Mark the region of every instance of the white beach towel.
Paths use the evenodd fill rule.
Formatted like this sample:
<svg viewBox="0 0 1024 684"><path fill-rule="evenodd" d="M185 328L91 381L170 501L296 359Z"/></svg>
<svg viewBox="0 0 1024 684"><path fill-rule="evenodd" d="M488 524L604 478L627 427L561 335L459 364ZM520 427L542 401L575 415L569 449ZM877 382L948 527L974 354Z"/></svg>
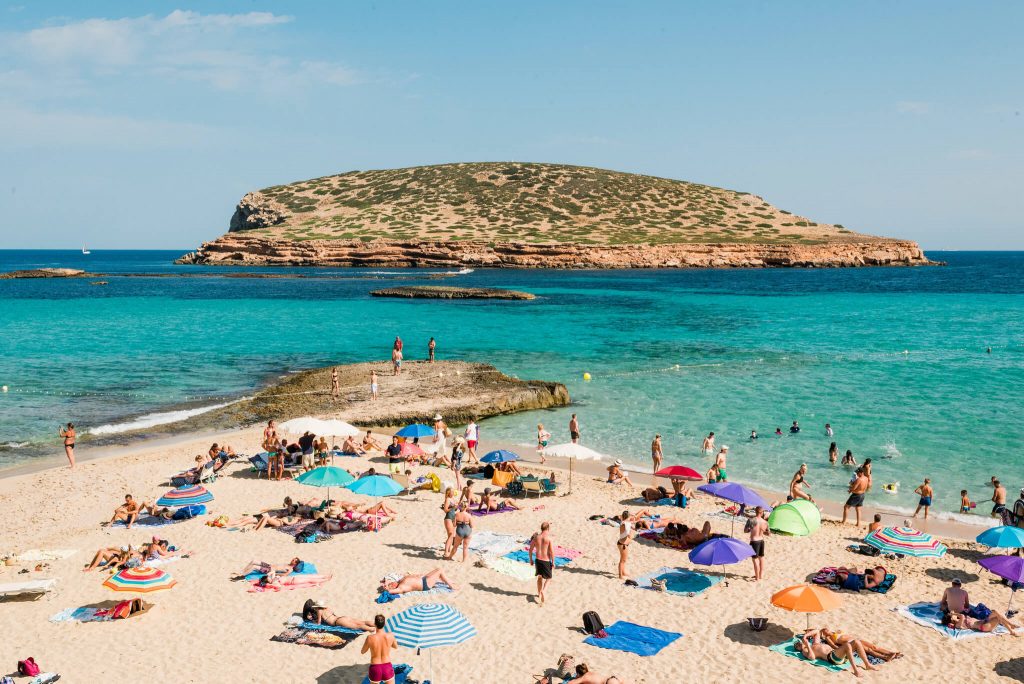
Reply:
<svg viewBox="0 0 1024 684"><path fill-rule="evenodd" d="M57 578L48 578L9 583L4 584L0 584L0 596L18 595L25 594L44 594L52 590L57 582Z"/></svg>
<svg viewBox="0 0 1024 684"><path fill-rule="evenodd" d="M535 571L534 566L507 558L501 557L487 558L486 567L501 573L522 581L528 581L535 578Z"/></svg>
<svg viewBox="0 0 1024 684"><path fill-rule="evenodd" d="M894 610L907 619L921 625L932 629L955 641L1009 634L1005 627L999 626L991 632L979 632L972 630L954 630L941 623L941 610L938 603L919 602L908 606L897 606Z"/></svg>
<svg viewBox="0 0 1024 684"><path fill-rule="evenodd" d="M470 553L483 554L489 556L502 556L512 551L522 548L525 542L515 535L494 533L489 531L474 532L470 539L469 546ZM433 547L439 551L443 552L443 543Z"/></svg>
<svg viewBox="0 0 1024 684"><path fill-rule="evenodd" d="M71 556L78 552L74 549L31 549L18 554L14 554L9 557L12 561L22 563L30 563L53 560L60 560Z"/></svg>

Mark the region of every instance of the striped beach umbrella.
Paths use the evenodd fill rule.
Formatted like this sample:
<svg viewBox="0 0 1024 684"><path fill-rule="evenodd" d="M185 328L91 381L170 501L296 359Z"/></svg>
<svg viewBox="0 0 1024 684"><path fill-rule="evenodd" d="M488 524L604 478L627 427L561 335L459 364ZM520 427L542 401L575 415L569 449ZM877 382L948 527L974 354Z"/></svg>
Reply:
<svg viewBox="0 0 1024 684"><path fill-rule="evenodd" d="M865 542L885 553L897 553L917 557L942 557L947 551L947 547L930 535L913 528L905 527L888 527L869 533L865 538Z"/></svg>
<svg viewBox="0 0 1024 684"><path fill-rule="evenodd" d="M176 582L170 575L161 569L145 566L141 566L133 568L127 568L117 573L106 580L103 585L108 588L117 591L145 593L167 589L175 586Z"/></svg>
<svg viewBox="0 0 1024 684"><path fill-rule="evenodd" d="M214 499L213 495L201 485L183 485L168 492L157 501L156 505L163 507L177 507L207 503Z"/></svg>
<svg viewBox="0 0 1024 684"><path fill-rule="evenodd" d="M426 603L414 606L391 617L386 622L386 630L394 635L400 645L411 648L424 649L460 644L475 636L476 630L460 611L447 604ZM429 672L429 680L433 682L431 653Z"/></svg>

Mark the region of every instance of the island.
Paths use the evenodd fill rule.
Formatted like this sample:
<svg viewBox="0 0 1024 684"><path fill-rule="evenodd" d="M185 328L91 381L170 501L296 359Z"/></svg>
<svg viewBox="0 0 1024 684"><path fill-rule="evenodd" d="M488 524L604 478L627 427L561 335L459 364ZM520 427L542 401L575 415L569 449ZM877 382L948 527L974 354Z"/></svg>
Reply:
<svg viewBox="0 0 1024 684"><path fill-rule="evenodd" d="M357 171L270 187L246 194L237 205L226 234L179 258L182 264L339 267L658 268L806 267L922 265L932 263L915 242L856 233L840 225L819 223L777 208L753 194L689 182L580 166L511 162L449 164L389 170Z"/></svg>
<svg viewBox="0 0 1024 684"><path fill-rule="evenodd" d="M512 300L531 300L536 298L532 293L506 289L435 286L404 286L370 291L371 296L379 297L450 299L489 299Z"/></svg>
<svg viewBox="0 0 1024 684"><path fill-rule="evenodd" d="M87 275L85 271L76 269L66 268L41 268L39 269L18 270L0 273L0 279L28 279L51 278L81 278Z"/></svg>

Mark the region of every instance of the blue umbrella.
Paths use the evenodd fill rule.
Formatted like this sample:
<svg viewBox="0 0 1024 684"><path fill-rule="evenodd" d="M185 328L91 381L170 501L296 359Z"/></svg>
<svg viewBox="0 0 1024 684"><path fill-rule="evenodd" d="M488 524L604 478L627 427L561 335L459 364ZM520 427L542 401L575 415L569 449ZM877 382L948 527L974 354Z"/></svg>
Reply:
<svg viewBox="0 0 1024 684"><path fill-rule="evenodd" d="M515 461L521 459L518 455L512 452L500 449L488 453L481 458L481 462L488 463L501 463Z"/></svg>
<svg viewBox="0 0 1024 684"><path fill-rule="evenodd" d="M386 623L386 630L393 634L400 645L411 648L425 649L458 644L476 636L476 630L458 610L446 604L435 604L427 603L414 606L389 618ZM433 682L431 657L430 670L430 680Z"/></svg>
<svg viewBox="0 0 1024 684"><path fill-rule="evenodd" d="M435 431L434 428L423 424L411 424L404 427L395 433L396 436L412 439L413 438L421 438L435 435Z"/></svg>
<svg viewBox="0 0 1024 684"><path fill-rule="evenodd" d="M328 495L327 499L330 500L330 487L342 487L354 480L353 476L343 469L335 466L323 466L305 472L295 478L296 482L309 486L324 487L328 487Z"/></svg>
<svg viewBox="0 0 1024 684"><path fill-rule="evenodd" d="M731 537L721 537L708 540L689 552L691 562L702 565L725 565L732 564L753 556L754 552L750 544Z"/></svg>
<svg viewBox="0 0 1024 684"><path fill-rule="evenodd" d="M1024 547L1024 529L1005 525L991 528L986 530L977 536L976 541L980 544L993 548L1020 548Z"/></svg>
<svg viewBox="0 0 1024 684"><path fill-rule="evenodd" d="M403 491L403 487L390 477L378 475L374 475L356 479L345 486L352 492L365 495L379 497L395 495Z"/></svg>

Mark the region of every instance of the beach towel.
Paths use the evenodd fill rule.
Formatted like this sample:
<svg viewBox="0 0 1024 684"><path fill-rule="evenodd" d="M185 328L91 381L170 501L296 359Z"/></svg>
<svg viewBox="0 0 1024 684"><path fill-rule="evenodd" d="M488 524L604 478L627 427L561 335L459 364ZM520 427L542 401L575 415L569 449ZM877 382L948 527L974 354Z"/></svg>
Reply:
<svg viewBox="0 0 1024 684"><path fill-rule="evenodd" d="M339 626L319 624L307 621L303 621L296 626L313 631L321 631L358 636L366 633L361 630L355 630Z"/></svg>
<svg viewBox="0 0 1024 684"><path fill-rule="evenodd" d="M603 638L592 636L585 638L584 643L606 649L625 651L642 656L651 656L657 654L664 648L683 636L681 633L669 632L624 621L618 621L605 629L607 636Z"/></svg>
<svg viewBox="0 0 1024 684"><path fill-rule="evenodd" d="M140 516L133 524L132 528L141 527L157 527L184 522L184 519L168 519L157 516ZM117 527L126 528L127 524L123 521L116 521L110 527Z"/></svg>
<svg viewBox="0 0 1024 684"><path fill-rule="evenodd" d="M313 630L300 627L289 627L279 634L274 636L269 640L285 643L292 643L330 649L339 649L356 639L356 635L318 630Z"/></svg>
<svg viewBox="0 0 1024 684"><path fill-rule="evenodd" d="M161 558L150 559L143 562L142 565L153 567L157 567L171 563L184 558L184 556L169 556Z"/></svg>
<svg viewBox="0 0 1024 684"><path fill-rule="evenodd" d="M485 561L485 567L522 581L527 581L535 578L535 571L533 566L528 564L502 557L487 557Z"/></svg>
<svg viewBox="0 0 1024 684"><path fill-rule="evenodd" d="M638 588L652 590L651 579L665 580L666 584L665 593L687 596L700 594L723 580L722 576L713 576L678 567L663 567L655 571L636 578Z"/></svg>
<svg viewBox="0 0 1024 684"><path fill-rule="evenodd" d="M824 567L812 579L813 583L826 586L834 591L843 591L842 585L838 583L838 579L836 574L838 569L833 567ZM865 588L865 590L881 594L886 594L893 586L897 578L896 574L888 573L882 582L875 587Z"/></svg>
<svg viewBox="0 0 1024 684"><path fill-rule="evenodd" d="M517 550L506 554L502 557L517 562L530 564L528 551L521 550ZM562 567L571 563L572 559L567 557L555 555L554 564L555 567Z"/></svg>
<svg viewBox="0 0 1024 684"><path fill-rule="evenodd" d="M18 554L10 555L10 560L17 563L36 563L44 561L57 560L64 559L78 552L74 549L31 549Z"/></svg>
<svg viewBox="0 0 1024 684"><path fill-rule="evenodd" d="M497 510L492 511L488 511L475 509L469 511L472 516L480 517L505 513L518 510L508 507L504 507Z"/></svg>
<svg viewBox="0 0 1024 684"><path fill-rule="evenodd" d="M836 665L828 661L817 659L810 660L804 657L798 647L800 640L797 636L781 643L769 646L769 650L786 656L791 657L818 667L824 668L832 672L842 672L850 667L849 663L844 663L841 665Z"/></svg>
<svg viewBox="0 0 1024 684"><path fill-rule="evenodd" d="M50 617L49 621L54 623L77 622L81 623L107 621L132 617L143 614L151 608L153 604L142 603L142 608L134 613L130 613L131 600L111 601L95 606L87 606L66 609Z"/></svg>
<svg viewBox="0 0 1024 684"><path fill-rule="evenodd" d="M276 592L299 589L308 589L320 586L331 579L332 575L312 575L294 574L282 577L274 583L261 586L258 580L250 583L251 587L248 591L252 593Z"/></svg>
<svg viewBox="0 0 1024 684"><path fill-rule="evenodd" d="M307 561L303 561L301 569L288 574L288 576L299 575L317 575L318 573L315 565ZM266 574L258 570L253 570L244 576L244 580L258 580Z"/></svg>
<svg viewBox="0 0 1024 684"><path fill-rule="evenodd" d="M375 602L381 604L388 603L404 596L413 597L418 597L453 593L454 590L446 584L440 582L432 588L426 591L421 591L407 592L403 594L393 594L387 591L379 592ZM406 575L398 573L389 573L383 577L388 582L396 582L402 579Z"/></svg>
<svg viewBox="0 0 1024 684"><path fill-rule="evenodd" d="M469 545L470 553L500 556L523 547L523 541L515 535L494 533L489 531L474 532L470 540ZM443 543L435 548L443 550Z"/></svg>
<svg viewBox="0 0 1024 684"><path fill-rule="evenodd" d="M1007 630L1001 626L996 627L992 632L978 632L973 630L953 629L942 624L942 613L939 603L919 602L906 606L897 606L894 610L904 617L916 623L934 630L953 640L963 640L1007 634Z"/></svg>
<svg viewBox="0 0 1024 684"><path fill-rule="evenodd" d="M560 545L555 545L554 549L556 557L562 557L570 560L574 560L584 555L582 551L567 548ZM521 545L521 549L525 552L528 552L529 548L529 543Z"/></svg>
<svg viewBox="0 0 1024 684"><path fill-rule="evenodd" d="M413 669L412 666L404 664L394 665L395 678L394 680L395 684L404 684L408 679ZM363 684L371 684L371 683L368 677L364 677Z"/></svg>

